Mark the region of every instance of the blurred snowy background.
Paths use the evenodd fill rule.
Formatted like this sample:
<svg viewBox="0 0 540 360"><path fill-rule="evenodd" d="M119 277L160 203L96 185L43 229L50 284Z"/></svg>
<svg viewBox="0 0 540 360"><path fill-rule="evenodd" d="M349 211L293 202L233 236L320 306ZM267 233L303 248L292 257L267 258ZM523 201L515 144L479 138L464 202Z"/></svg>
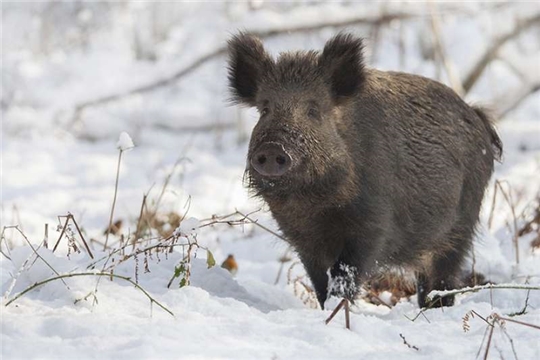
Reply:
<svg viewBox="0 0 540 360"><path fill-rule="evenodd" d="M213 2L100 2L4 1L1 5L2 48L1 227L17 225L35 245L44 240L44 224L48 224L51 243L59 238L57 215L73 214L93 250L101 250L113 200L118 152L115 145L121 131L128 131L137 147L123 155L114 222L120 221L111 242L122 241L135 233L144 194L149 207L157 209L163 232L175 229L174 216L190 216L202 220L239 211L247 213L260 209L262 204L251 198L241 183L250 133L258 118L256 111L230 106L226 80L226 40L240 29L259 34L272 54L295 49L321 49L327 39L342 29L365 37L368 66L415 73L439 80L453 88L468 101L492 108L505 148L505 162L498 164L487 194L474 255L475 268L494 282L540 283L538 225L532 222L531 232L517 234L536 215L540 193L540 4L533 2L372 2L338 1L330 3L311 1L268 2L256 0ZM417 329L401 315L415 313L414 300L391 311L369 309L375 316L353 315L353 329L377 346L350 346L360 341L340 332L340 324L328 329L320 323L326 314L307 312L307 304L295 298L299 291L290 279L303 274L300 264L286 274L295 258L283 241L254 225L233 226L218 224L201 229L197 241L212 251L218 264L232 253L240 266L234 281L220 272L215 280L206 280L193 269L195 288L172 294L163 290L174 269L175 261L160 263L159 270L147 275L151 288L173 308L187 308L188 324L160 318L159 325L172 334L136 332L131 336L128 328L104 331L111 338L151 336L126 353L121 340L103 349L106 357L197 355L235 359L236 355L219 353L231 343L239 349L238 357L312 357L373 358L383 348L403 358L414 355L389 328L389 323L418 334L416 346L428 348L423 356L449 356L462 341L461 319L474 303L477 309L488 311L489 298L480 294L464 299L437 329L447 335L448 343L440 348L433 347L433 328L426 324ZM65 288L29 296L21 310L7 310L2 321L2 352L7 358L66 357L92 350L90 339L113 311L121 322L133 325L133 313L146 306L144 299L126 309L106 293L110 291L122 300L132 296L121 283L117 289L101 290L99 312L103 318L87 325L79 307L70 319L56 313L64 327L73 327L78 340L63 352L39 353L49 348L52 326L33 327L45 319L37 315L43 308L74 307ZM174 326L187 326L193 345L174 352L151 352L149 343L174 334ZM218 313L224 318L211 335L218 342L201 353L202 340L195 337L204 322ZM26 242L15 228L4 229L0 250L9 255ZM540 356L538 336L522 329L524 359ZM21 263L1 255L2 284L11 283ZM501 312L523 306L525 294L517 293L501 296ZM265 207L250 216L269 229L277 230ZM44 269L18 284L18 291L52 275ZM470 358L480 345L482 333L479 329L461 355ZM540 323L540 299L537 291L529 301L536 309L527 321ZM239 326L252 330L220 343L224 334ZM63 258L49 261L68 272L81 264L66 265ZM381 328L378 336L365 332L363 320ZM268 334L252 328L253 321L268 323ZM508 342L499 344L503 355L513 356ZM19 346L29 340L33 336L35 348ZM192 305L207 300L212 299L208 308ZM284 309L286 314L267 312L272 309ZM13 289L3 284L3 294ZM228 303L216 298L235 298ZM66 254L65 244L57 253ZM82 281L71 286L86 287Z"/></svg>

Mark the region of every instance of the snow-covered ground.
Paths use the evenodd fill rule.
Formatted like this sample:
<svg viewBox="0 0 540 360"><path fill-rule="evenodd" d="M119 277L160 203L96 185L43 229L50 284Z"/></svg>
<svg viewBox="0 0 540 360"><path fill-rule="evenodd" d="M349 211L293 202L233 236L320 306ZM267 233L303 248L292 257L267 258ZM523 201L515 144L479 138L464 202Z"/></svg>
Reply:
<svg viewBox="0 0 540 360"><path fill-rule="evenodd" d="M212 216L241 212L273 231L277 228L263 203L251 198L242 184L247 144L243 137L256 124L256 113L228 106L224 57L216 57L171 86L84 111L78 119L72 115L75 105L164 78L218 47L237 29L265 30L349 19L362 12L368 17L399 10L421 15L416 19L382 28L377 49L367 46L377 68L398 69L436 77L439 71L430 59L420 56L423 39L417 35L430 31L426 5L334 4L311 6L264 4L257 11L240 2L229 6L205 3L181 6L179 25L171 25L164 39L151 48L158 60L134 60L131 44L133 24L144 24L150 11L143 4L114 8L95 30L85 48L56 48L38 56L35 51L36 26L29 3L3 5L2 104L2 226L18 225L36 250L44 239L45 224L49 224L49 250L41 246L36 253L15 228L5 228L0 248L1 322L1 359L55 359L94 358L167 359L264 358L287 359L317 358L362 359L414 358L443 359L483 357L486 348L488 324L480 318L497 315L540 327L540 291L508 289L459 294L455 307L420 312L415 296L400 301L395 307L376 306L359 299L353 309L350 331L345 329L341 313L328 326L323 323L331 312L318 310L299 280L309 283L301 266L283 241L257 225L219 223L199 228L194 236L184 225L178 241L198 241L191 255L190 286L178 286L184 272L167 287L186 254L179 246L172 253L148 251L121 262L123 255L102 251L113 199L118 157L117 141L121 131L128 131L137 147L123 153L114 218L123 221L120 233L127 237L135 232L144 194L148 194L147 205L152 208L165 187L159 206L160 217L173 212L210 224ZM497 125L505 147L504 163L498 164L486 197L474 250L475 269L495 283L540 285L540 251L531 249L534 232L519 238L519 265L512 240L515 233L512 209L499 190L492 210L496 179L511 198L519 228L531 216L540 194L540 96L538 92L521 103ZM441 11L443 40L448 55L460 73L466 73L495 37L512 29L515 17L527 17L540 11L535 4L508 5L489 11L476 4L463 4ZM495 106L523 88L523 80L540 80L540 42L537 27L505 46L466 99ZM540 359L540 330L508 321L495 324L488 357L492 358ZM317 31L268 38L268 47L273 53L292 48L320 48L336 29L327 27ZM75 254L64 237L54 254L51 249L61 235L57 215L73 214L92 250L95 261L84 251ZM232 253L239 268L235 277L219 266ZM26 288L57 275L72 275L35 288L9 303ZM101 8L75 13L79 22L98 17ZM95 273L112 267L116 278L95 277ZM406 51L401 64L397 36L401 33ZM117 248L121 236L110 235L108 243ZM359 34L369 36L369 27L351 28ZM208 268L207 249L218 265ZM279 271L284 253L291 257ZM329 299L327 307L332 309L339 299ZM56 20L57 31L62 30L62 19ZM137 281L141 289L121 277ZM226 220L243 219L240 214Z"/></svg>

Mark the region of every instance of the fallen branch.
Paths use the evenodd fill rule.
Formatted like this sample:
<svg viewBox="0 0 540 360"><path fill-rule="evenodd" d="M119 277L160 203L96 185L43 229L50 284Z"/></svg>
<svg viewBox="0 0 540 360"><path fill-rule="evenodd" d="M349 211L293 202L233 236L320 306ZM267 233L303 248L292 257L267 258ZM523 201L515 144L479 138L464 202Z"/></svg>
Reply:
<svg viewBox="0 0 540 360"><path fill-rule="evenodd" d="M102 272L98 273L93 273L90 272L86 273L78 273L66 274L50 278L36 283L26 289L18 294L13 298L5 304L6 307L27 293L38 287L39 287L53 281L62 279L67 278L83 276L93 276L115 278L123 280L128 282L134 286L135 288L139 290L150 300L151 304L155 303L157 305L172 316L174 317L174 313L155 299L143 288L128 277L118 275L111 273L106 273Z"/></svg>
<svg viewBox="0 0 540 360"><path fill-rule="evenodd" d="M404 315L407 319L413 322L417 320L421 314L429 322L427 318L424 313L428 310L432 309L434 304L441 301L443 297L459 294L471 292L476 292L481 290L504 289L533 290L540 290L540 286L536 286L513 284L489 284L485 285L482 285L453 290L434 290L429 293L427 297L430 301L428 305L420 310L413 318Z"/></svg>
<svg viewBox="0 0 540 360"><path fill-rule="evenodd" d="M540 290L540 286L525 285L515 284L489 284L485 285L481 285L472 287L468 287L460 289L450 290L434 290L430 292L426 297L431 300L437 297L438 299L449 296L466 293L472 292L476 292L481 290L494 289L508 289L531 290Z"/></svg>

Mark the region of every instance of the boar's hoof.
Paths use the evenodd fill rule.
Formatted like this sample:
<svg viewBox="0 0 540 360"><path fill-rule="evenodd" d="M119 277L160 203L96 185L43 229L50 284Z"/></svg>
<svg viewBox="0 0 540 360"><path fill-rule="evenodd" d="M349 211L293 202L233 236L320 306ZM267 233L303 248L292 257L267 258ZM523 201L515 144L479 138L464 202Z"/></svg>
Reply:
<svg viewBox="0 0 540 360"><path fill-rule="evenodd" d="M256 151L255 151L250 161L254 169L260 174L264 176L269 176L276 177L281 176L288 171L291 165L291 158L284 150L280 144L272 142L266 142Z"/></svg>

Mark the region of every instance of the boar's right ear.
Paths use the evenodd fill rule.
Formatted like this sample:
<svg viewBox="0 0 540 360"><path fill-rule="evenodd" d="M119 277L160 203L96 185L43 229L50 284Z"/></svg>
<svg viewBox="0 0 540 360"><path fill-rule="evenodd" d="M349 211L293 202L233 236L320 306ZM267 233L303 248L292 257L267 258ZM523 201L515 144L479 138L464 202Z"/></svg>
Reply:
<svg viewBox="0 0 540 360"><path fill-rule="evenodd" d="M359 89L365 77L363 52L363 43L362 39L346 33L340 33L327 42L321 55L320 54L319 64L326 75L331 87L332 93L336 101L354 95Z"/></svg>
<svg viewBox="0 0 540 360"><path fill-rule="evenodd" d="M231 38L228 42L229 59L228 62L228 75L229 85L233 95L233 101L251 106L256 106L255 100L259 84L263 76L273 65L273 60L265 51L262 43L259 38L245 33L240 33Z"/></svg>

